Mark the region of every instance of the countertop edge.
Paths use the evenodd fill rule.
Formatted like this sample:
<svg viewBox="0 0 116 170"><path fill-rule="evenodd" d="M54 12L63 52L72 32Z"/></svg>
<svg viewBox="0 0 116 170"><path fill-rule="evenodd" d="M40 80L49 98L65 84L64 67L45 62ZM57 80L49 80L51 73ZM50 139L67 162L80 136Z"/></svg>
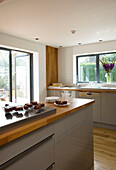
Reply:
<svg viewBox="0 0 116 170"><path fill-rule="evenodd" d="M85 92L90 91L88 92L93 92L106 93L116 93L116 90L114 89L97 89L83 88L85 89L81 88L73 88L75 89L71 88L64 88L66 89L62 88L47 88L47 90L51 90L64 91L74 91Z"/></svg>

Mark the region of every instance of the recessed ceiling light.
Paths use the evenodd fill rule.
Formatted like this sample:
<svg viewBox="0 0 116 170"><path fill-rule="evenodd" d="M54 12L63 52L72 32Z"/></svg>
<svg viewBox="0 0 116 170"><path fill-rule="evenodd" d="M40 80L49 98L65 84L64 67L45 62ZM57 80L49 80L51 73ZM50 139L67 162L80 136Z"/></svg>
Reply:
<svg viewBox="0 0 116 170"><path fill-rule="evenodd" d="M74 34L76 33L76 30L70 30L71 33Z"/></svg>
<svg viewBox="0 0 116 170"><path fill-rule="evenodd" d="M6 0L0 0L0 4L1 3Z"/></svg>
<svg viewBox="0 0 116 170"><path fill-rule="evenodd" d="M102 42L104 40L99 40L99 42Z"/></svg>
<svg viewBox="0 0 116 170"><path fill-rule="evenodd" d="M37 37L34 39L37 41L40 39Z"/></svg>

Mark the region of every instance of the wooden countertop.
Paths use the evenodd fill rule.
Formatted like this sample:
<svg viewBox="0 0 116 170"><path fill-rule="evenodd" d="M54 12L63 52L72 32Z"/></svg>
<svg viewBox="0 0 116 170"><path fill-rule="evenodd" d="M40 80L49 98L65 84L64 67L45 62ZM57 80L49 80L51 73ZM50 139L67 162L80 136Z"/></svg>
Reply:
<svg viewBox="0 0 116 170"><path fill-rule="evenodd" d="M107 93L116 93L116 88L111 87L107 87L93 88L94 87L90 88L84 87L85 88L81 87L48 87L47 90L56 90L60 91L58 90L63 91L74 91L85 92L89 91L87 92L92 92Z"/></svg>
<svg viewBox="0 0 116 170"><path fill-rule="evenodd" d="M15 127L11 129L9 129L1 134L0 137L0 146L1 146L9 142L22 136L35 130L51 123L72 113L73 112L85 107L95 102L94 100L88 99L83 99L77 98L75 99L71 99L70 104L69 106L63 107L58 107L53 105L55 104L51 103L46 103L45 106L50 107L55 107L57 109L55 114L49 115L51 116L47 116L44 118L39 119L35 121L34 121L24 124L20 125L19 127Z"/></svg>

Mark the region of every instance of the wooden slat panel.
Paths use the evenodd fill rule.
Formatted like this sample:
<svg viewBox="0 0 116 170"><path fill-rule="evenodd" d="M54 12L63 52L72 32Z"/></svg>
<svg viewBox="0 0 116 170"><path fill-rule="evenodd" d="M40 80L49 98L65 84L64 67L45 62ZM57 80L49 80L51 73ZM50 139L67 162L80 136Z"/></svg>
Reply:
<svg viewBox="0 0 116 170"><path fill-rule="evenodd" d="M46 86L47 88L50 84L55 83L59 82L58 81L58 50L57 48L49 47L51 46L46 46Z"/></svg>

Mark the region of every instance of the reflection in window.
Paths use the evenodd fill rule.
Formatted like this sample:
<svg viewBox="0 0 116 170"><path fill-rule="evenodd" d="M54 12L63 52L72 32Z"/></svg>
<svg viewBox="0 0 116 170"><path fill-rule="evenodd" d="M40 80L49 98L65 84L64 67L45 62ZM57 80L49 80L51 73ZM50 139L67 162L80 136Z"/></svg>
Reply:
<svg viewBox="0 0 116 170"><path fill-rule="evenodd" d="M4 50L0 50L0 100L3 101L9 101L9 51Z"/></svg>
<svg viewBox="0 0 116 170"><path fill-rule="evenodd" d="M79 57L78 60L78 80L79 82L83 82L96 81L96 57L94 56L87 56L85 57Z"/></svg>

